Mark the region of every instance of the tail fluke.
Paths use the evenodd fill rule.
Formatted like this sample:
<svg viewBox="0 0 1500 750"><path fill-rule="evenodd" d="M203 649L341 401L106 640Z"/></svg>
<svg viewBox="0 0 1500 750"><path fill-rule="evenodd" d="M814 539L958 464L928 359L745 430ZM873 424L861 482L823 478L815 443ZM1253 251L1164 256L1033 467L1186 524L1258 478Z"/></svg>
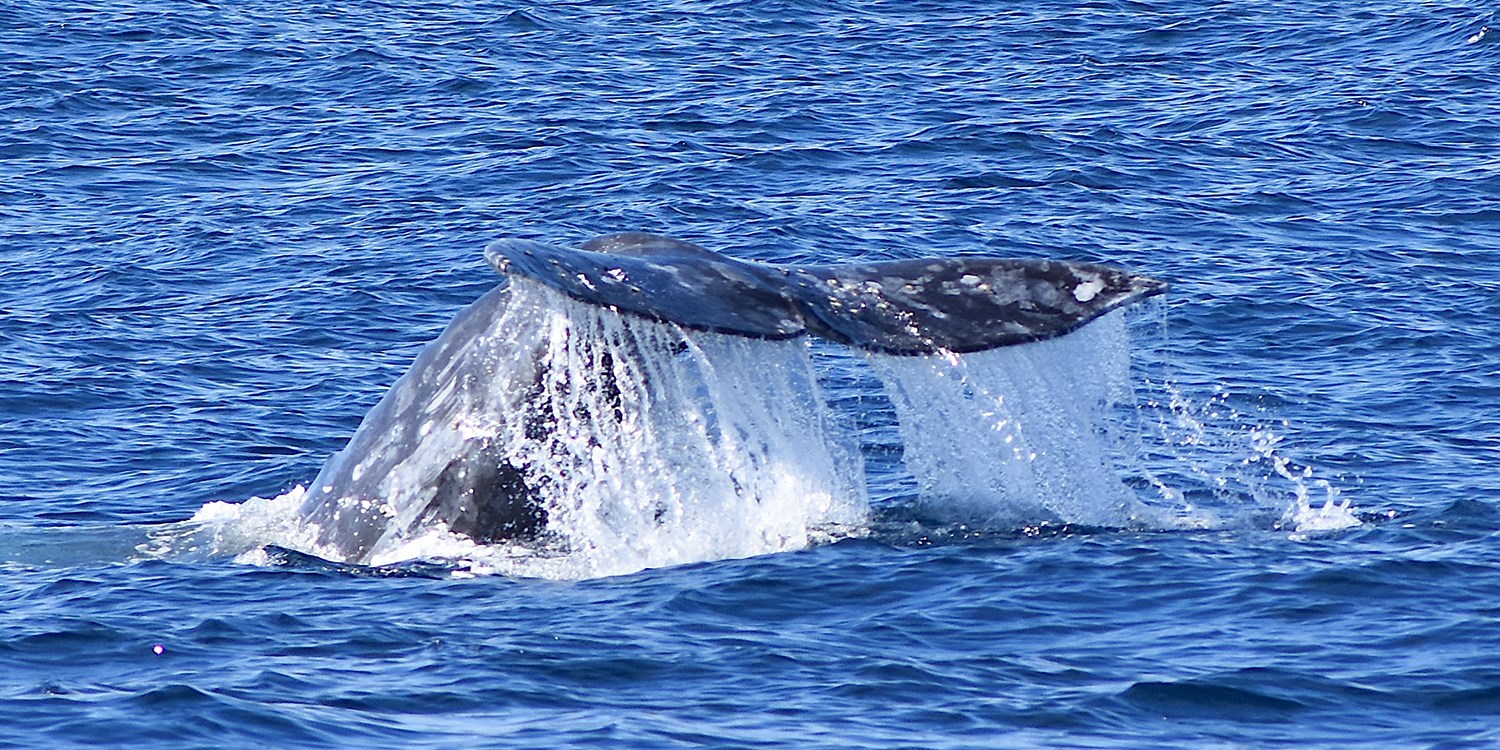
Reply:
<svg viewBox="0 0 1500 750"><path fill-rule="evenodd" d="M646 233L623 233L594 238L576 250L523 240L500 240L487 247L486 258L502 273L535 279L580 300L646 318L697 329L764 339L788 339L809 333L867 350L900 355L919 355L941 351L972 352L1061 336L1107 313L1166 290L1165 282L1105 266L1052 260L969 257L909 260L830 266L795 266L754 263L733 259L686 242Z"/></svg>

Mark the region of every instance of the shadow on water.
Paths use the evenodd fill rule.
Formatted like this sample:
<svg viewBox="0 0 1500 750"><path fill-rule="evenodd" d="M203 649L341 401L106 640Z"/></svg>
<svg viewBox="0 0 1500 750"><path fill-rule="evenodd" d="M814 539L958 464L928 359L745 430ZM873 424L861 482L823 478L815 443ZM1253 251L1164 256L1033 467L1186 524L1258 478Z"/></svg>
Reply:
<svg viewBox="0 0 1500 750"><path fill-rule="evenodd" d="M306 553L274 545L268 545L260 550L259 564L269 567L289 570L360 577L447 579L468 568L431 560L413 560L386 565L375 566L333 561Z"/></svg>

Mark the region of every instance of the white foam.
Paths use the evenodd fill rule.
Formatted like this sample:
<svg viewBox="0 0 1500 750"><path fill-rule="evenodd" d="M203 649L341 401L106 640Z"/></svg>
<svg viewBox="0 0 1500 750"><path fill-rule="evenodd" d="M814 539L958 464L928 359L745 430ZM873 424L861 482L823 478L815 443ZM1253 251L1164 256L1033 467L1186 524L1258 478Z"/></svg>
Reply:
<svg viewBox="0 0 1500 750"><path fill-rule="evenodd" d="M236 503L217 501L206 503L189 520L154 529L146 543L137 547L138 554L146 557L180 559L199 559L217 556L235 556L253 564L264 547L273 545L302 550L325 557L333 553L317 544L317 527L306 523L298 511L306 489L298 486L283 494L272 498L255 497Z"/></svg>
<svg viewBox="0 0 1500 750"><path fill-rule="evenodd" d="M1301 499L1292 509L1289 515L1289 520L1294 530L1292 539L1305 539L1316 536L1363 526L1364 522L1353 512L1350 500L1346 499L1339 501L1330 496L1318 507Z"/></svg>

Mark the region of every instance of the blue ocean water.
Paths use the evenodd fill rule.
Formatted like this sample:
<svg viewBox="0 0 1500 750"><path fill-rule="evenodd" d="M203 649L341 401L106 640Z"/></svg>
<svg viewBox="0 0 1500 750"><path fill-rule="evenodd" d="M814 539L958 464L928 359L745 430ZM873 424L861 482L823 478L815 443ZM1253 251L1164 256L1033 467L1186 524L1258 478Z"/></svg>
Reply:
<svg viewBox="0 0 1500 750"><path fill-rule="evenodd" d="M1490 6L1474 3L924 3L760 2L441 4L414 0L76 3L53 1L0 6L0 599L0 746L829 747L1491 746L1500 743L1500 187L1500 38ZM678 236L742 258L784 262L866 260L981 253L1113 263L1170 281L1169 299L1136 327L1143 414L1165 435L1148 460L1189 501L1268 510L1197 530L970 527L895 521L871 534L783 554L701 562L575 582L478 575L423 561L368 570L273 549L261 557L143 554L148 535L215 502L274 497L310 480L427 340L497 280L480 258L484 243L503 235L572 244L597 234L638 228ZM1301 494L1350 502L1360 525L1321 532L1286 523Z"/></svg>

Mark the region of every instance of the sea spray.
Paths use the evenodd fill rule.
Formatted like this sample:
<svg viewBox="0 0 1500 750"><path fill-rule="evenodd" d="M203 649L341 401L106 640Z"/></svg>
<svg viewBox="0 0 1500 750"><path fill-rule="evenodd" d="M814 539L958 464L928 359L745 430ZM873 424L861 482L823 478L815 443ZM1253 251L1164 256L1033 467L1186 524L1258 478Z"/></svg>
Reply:
<svg viewBox="0 0 1500 750"><path fill-rule="evenodd" d="M1165 306L1153 301L1132 309L1132 324L1141 345L1131 347L1136 404L1133 408L1138 444L1130 470L1148 502L1172 514L1171 525L1184 528L1252 527L1284 529L1298 535L1341 530L1363 524L1339 481L1288 455L1285 437L1293 427L1253 399L1216 383L1213 373L1182 374L1179 370L1191 361L1189 353L1174 349L1166 328ZM1207 389L1184 384L1208 381Z"/></svg>

